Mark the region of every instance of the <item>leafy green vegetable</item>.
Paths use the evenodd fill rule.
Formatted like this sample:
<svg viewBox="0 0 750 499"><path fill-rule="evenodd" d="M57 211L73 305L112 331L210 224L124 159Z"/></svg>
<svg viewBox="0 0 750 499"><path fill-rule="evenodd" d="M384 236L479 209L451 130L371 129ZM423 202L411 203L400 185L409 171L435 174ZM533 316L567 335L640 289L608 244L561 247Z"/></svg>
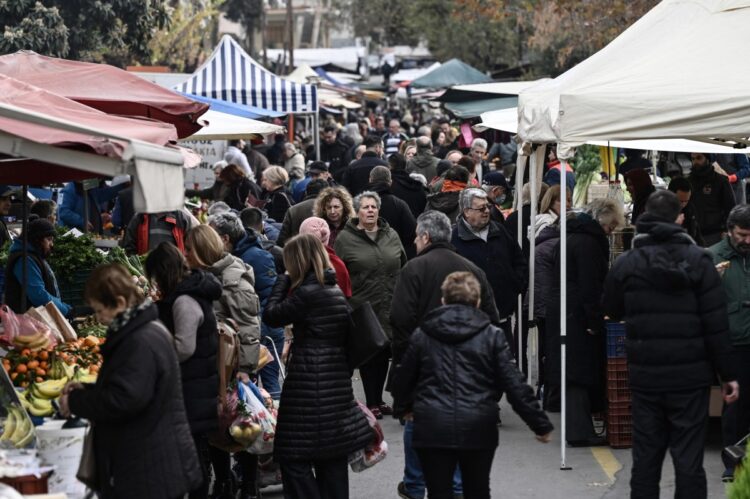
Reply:
<svg viewBox="0 0 750 499"><path fill-rule="evenodd" d="M93 236L86 234L76 238L74 235L64 235L67 229L58 229L58 235L55 240L53 250L48 260L49 263L55 272L57 279L63 283L72 283L75 279L75 275L81 271L90 271L99 265L105 262L105 256L95 247Z"/></svg>

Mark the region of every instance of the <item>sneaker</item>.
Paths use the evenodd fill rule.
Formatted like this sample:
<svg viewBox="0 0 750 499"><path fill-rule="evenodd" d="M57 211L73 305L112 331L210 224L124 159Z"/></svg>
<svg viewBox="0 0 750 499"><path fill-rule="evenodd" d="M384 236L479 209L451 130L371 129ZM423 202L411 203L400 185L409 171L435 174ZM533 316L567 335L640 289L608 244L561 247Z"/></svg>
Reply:
<svg viewBox="0 0 750 499"><path fill-rule="evenodd" d="M407 493L405 487L404 481L400 481L397 487L397 492L399 497L403 499L421 499Z"/></svg>
<svg viewBox="0 0 750 499"><path fill-rule="evenodd" d="M726 468L722 474L722 482L728 483L734 481L734 470L731 468Z"/></svg>
<svg viewBox="0 0 750 499"><path fill-rule="evenodd" d="M385 403L381 403L378 407L382 415L393 415L393 411L392 407Z"/></svg>
<svg viewBox="0 0 750 499"><path fill-rule="evenodd" d="M377 406L370 406L368 408L378 421L383 419L383 415L379 407Z"/></svg>

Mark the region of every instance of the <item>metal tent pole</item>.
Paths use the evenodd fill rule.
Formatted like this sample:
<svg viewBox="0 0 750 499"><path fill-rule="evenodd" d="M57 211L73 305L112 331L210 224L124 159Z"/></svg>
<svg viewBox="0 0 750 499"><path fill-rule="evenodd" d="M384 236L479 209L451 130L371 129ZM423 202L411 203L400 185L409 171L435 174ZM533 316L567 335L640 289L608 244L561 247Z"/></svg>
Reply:
<svg viewBox="0 0 750 499"><path fill-rule="evenodd" d="M535 287L535 235L538 200L537 174L540 164L538 150L544 151L545 147L539 146L532 153L530 157L530 170L529 174L530 184L530 221L528 237L530 250L529 257L529 283L528 294L529 298L528 303L528 322L530 329L534 319ZM538 354L536 359L527 359L527 382L532 383L530 366L531 362L538 362ZM536 371L538 374L538 365Z"/></svg>
<svg viewBox="0 0 750 499"><path fill-rule="evenodd" d="M523 233L523 201L522 196L523 180L526 164L528 157L520 155L518 157L515 175L516 180L515 185L516 189L515 200L516 209L518 214L517 221L517 243L522 249ZM517 339L517 362L519 371L523 372L523 334L522 330L523 322L523 292L518 296L517 303L516 323Z"/></svg>
<svg viewBox="0 0 750 499"><path fill-rule="evenodd" d="M24 184L22 188L22 246L23 250L22 265L22 277L23 279L21 285L21 306L25 308L28 282L28 264L27 260L28 256L28 207L27 203L28 191L28 185ZM24 310L17 312L26 312Z"/></svg>
<svg viewBox="0 0 750 499"><path fill-rule="evenodd" d="M566 299L567 289L567 195L567 160L561 158L560 193L560 286L561 291L560 300L560 335L561 377L561 470L571 469L566 464L566 348L567 325L567 303Z"/></svg>

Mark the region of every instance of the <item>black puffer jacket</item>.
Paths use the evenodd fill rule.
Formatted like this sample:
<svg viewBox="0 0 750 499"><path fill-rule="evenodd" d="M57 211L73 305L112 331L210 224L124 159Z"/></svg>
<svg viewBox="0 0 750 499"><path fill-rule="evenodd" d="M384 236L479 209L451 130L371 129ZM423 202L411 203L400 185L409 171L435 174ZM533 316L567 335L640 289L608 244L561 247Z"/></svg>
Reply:
<svg viewBox="0 0 750 499"><path fill-rule="evenodd" d="M732 188L726 177L718 173L710 165L700 169L693 168L688 178L692 186L692 194L690 203L694 208L698 223L706 245L710 246L718 242L721 238L721 233L726 230L726 221L729 213L736 203Z"/></svg>
<svg viewBox="0 0 750 499"><path fill-rule="evenodd" d="M551 290L555 287L559 288L559 284L553 287L553 281L559 282L559 274L555 274L555 255L560 236L558 227L554 225L544 228L536 239L535 244L535 257L536 261L534 270L535 276L534 286L535 290L534 317L543 319L547 317L547 305L548 301L554 300L556 296L550 296ZM557 298L559 302L559 294Z"/></svg>
<svg viewBox="0 0 750 499"><path fill-rule="evenodd" d="M268 215L269 218L277 222L281 223L284 219L287 212L294 204L292 199L283 186L271 191L264 191L262 196L266 202L263 208Z"/></svg>
<svg viewBox="0 0 750 499"><path fill-rule="evenodd" d="M173 305L176 299L183 295L188 295L199 303L204 319L197 332L195 352L191 357L180 364L182 376L182 386L185 405L192 433L203 434L217 429L217 402L219 382L217 364L217 324L212 303L222 297L222 284L210 273L200 270L193 270L177 287L170 295L158 302L160 319L174 335Z"/></svg>
<svg viewBox="0 0 750 499"><path fill-rule="evenodd" d="M482 449L494 448L498 445L497 404L503 391L514 409L537 435L544 435L554 428L538 404L533 392L513 363L512 355L502 332L491 324L488 316L480 310L462 305L447 305L434 310L428 314L421 327L412 335L409 346L394 375L394 395L402 399L414 394L413 414L414 418L413 447L418 448Z"/></svg>
<svg viewBox="0 0 750 499"><path fill-rule="evenodd" d="M735 380L731 359L727 308L721 281L709 254L695 245L680 226L662 221L646 213L641 216L637 225L638 234L634 239L634 248L617 259L606 280L604 304L606 313L615 320L625 320L627 335L626 342L631 388L656 391L692 389L710 385L717 369L724 381Z"/></svg>
<svg viewBox="0 0 750 499"><path fill-rule="evenodd" d="M186 416L180 384L180 372L171 338L163 326L157 324L158 312L153 304L141 311L118 331L108 333L106 344L102 346L103 364L95 385L71 392L69 402L72 413L92 421L96 426L94 442L98 477L100 476L99 497L158 499L180 497L202 483L202 473Z"/></svg>
<svg viewBox="0 0 750 499"><path fill-rule="evenodd" d="M287 375L282 389L273 454L277 460L311 461L343 457L356 450L364 448L373 438L372 430L355 402L346 354L346 344L349 321L347 300L336 284L335 272L328 270L325 275L325 286L320 284L313 273L309 274L298 288L289 293L291 283L288 275L280 275L265 308L263 319L271 328L293 324L294 335Z"/></svg>

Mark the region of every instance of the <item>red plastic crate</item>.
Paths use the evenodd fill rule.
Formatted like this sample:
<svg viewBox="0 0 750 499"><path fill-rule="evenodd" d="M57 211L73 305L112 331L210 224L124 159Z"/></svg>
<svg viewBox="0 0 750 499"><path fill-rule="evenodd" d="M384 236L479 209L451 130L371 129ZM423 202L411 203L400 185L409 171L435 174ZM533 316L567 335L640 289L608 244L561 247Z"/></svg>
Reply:
<svg viewBox="0 0 750 499"><path fill-rule="evenodd" d="M632 447L632 427L625 429L617 429L614 431L608 429L607 437L609 443L612 448L628 448Z"/></svg>
<svg viewBox="0 0 750 499"><path fill-rule="evenodd" d="M610 370L623 371L627 372L627 358L608 358L607 361L607 365L608 371Z"/></svg>
<svg viewBox="0 0 750 499"><path fill-rule="evenodd" d="M610 402L608 405L607 416L608 414L608 419L613 420L616 424L620 418L626 417L627 421L631 421L632 415L632 403L629 401L624 401L620 402Z"/></svg>

